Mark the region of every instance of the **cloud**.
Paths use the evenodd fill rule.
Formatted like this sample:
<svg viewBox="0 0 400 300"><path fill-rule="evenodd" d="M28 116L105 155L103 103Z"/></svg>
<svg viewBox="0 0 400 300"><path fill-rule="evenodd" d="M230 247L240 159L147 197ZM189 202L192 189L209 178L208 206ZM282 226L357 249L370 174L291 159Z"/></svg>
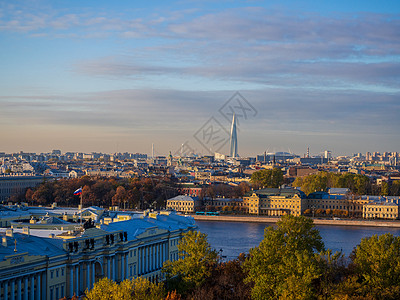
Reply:
<svg viewBox="0 0 400 300"><path fill-rule="evenodd" d="M161 76L171 76L179 81L181 77L198 79L219 80L286 87L299 86L350 88L368 90L368 84L397 91L399 86L400 37L397 33L400 29L400 20L392 15L374 14L360 14L355 17L346 15L332 17L305 13L298 15L267 10L263 8L228 9L221 12L204 14L190 19L183 17L173 19L169 18L161 18L157 21L137 19L133 26L138 30L120 30L119 36L125 38L139 39L146 35L152 38L157 38L161 41L151 46L136 44L132 55L115 55L77 62L74 70L81 74L116 78L121 77L136 79Z"/></svg>
<svg viewBox="0 0 400 300"><path fill-rule="evenodd" d="M213 7L201 10L146 9L108 10L103 7L83 8L57 8L49 6L41 9L16 4L2 6L0 10L0 35L28 36L41 47L41 41L57 38L67 45L71 39L93 40L96 49L88 48L83 56L78 53L66 58L65 64L72 67L72 72L62 78L74 77L62 88L73 90L78 85L99 86L102 91L79 94L70 93L38 94L27 97L10 97L4 94L0 99L0 123L11 132L18 126L25 124L47 128L63 128L64 135L69 130L79 133L76 128L93 128L98 139L120 134L132 141L141 137L179 144L190 138L210 117L220 118L218 110L236 90L240 90L258 111L257 118L239 124L242 138L257 140L257 144L280 142L284 137L302 142L299 135L322 145L347 136L346 143L351 143L359 135L365 137L364 145L376 143L365 138L369 134L377 136L393 145L398 145L399 111L400 75L400 21L397 14L358 13L354 14L323 14L250 7L230 9ZM221 121L228 129L230 125L222 117ZM117 90L111 90L110 86L117 86Z"/></svg>

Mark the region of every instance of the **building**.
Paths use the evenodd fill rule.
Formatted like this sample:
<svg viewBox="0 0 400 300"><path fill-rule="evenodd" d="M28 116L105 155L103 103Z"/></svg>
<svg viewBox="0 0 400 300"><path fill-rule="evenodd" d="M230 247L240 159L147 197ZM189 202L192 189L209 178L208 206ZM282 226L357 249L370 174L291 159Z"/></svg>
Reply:
<svg viewBox="0 0 400 300"><path fill-rule="evenodd" d="M178 259L178 252L177 245L183 233L196 228L193 219L167 212L153 213L146 212L129 220L102 225L97 228L80 229L64 231L60 230L37 230L26 227L22 229L5 229L0 230L2 241L0 248L0 299L40 299L53 300L82 294L85 290L93 287L94 283L103 277L107 277L118 282L140 276L147 278L155 282L163 279L161 268L165 261Z"/></svg>
<svg viewBox="0 0 400 300"><path fill-rule="evenodd" d="M218 210L222 210L225 208L229 208L229 210L240 211L245 211L243 199L221 198L217 198L213 199L207 199L203 201L206 209L210 208Z"/></svg>
<svg viewBox="0 0 400 300"><path fill-rule="evenodd" d="M232 157L234 158L238 156L238 145L237 136L236 121L236 117L234 113L233 115L230 137L230 157Z"/></svg>
<svg viewBox="0 0 400 300"><path fill-rule="evenodd" d="M180 195L173 198L167 200L167 203L166 208L172 210L185 213L194 213L201 205L202 207L202 201L200 200L196 197L192 197L184 195Z"/></svg>
<svg viewBox="0 0 400 300"><path fill-rule="evenodd" d="M370 201L359 197L355 198L350 197L347 193L344 194L342 193L349 189L331 189L332 193L322 192L324 191L310 193L307 198L308 198L307 208L314 214L312 215L325 214L329 210L335 213L339 213L344 216L355 217L361 218L363 215L363 205Z"/></svg>
<svg viewBox="0 0 400 300"><path fill-rule="evenodd" d="M33 187L43 182L44 177L40 176L30 176L20 175L0 175L0 202L8 201L11 196L23 192L26 188Z"/></svg>
<svg viewBox="0 0 400 300"><path fill-rule="evenodd" d="M287 214L291 214L297 216L302 215L304 210L307 208L307 199L305 194L299 190L291 188L279 189L281 188L268 188L249 192L243 199L243 203L246 210L250 214L273 216L281 216Z"/></svg>
<svg viewBox="0 0 400 300"><path fill-rule="evenodd" d="M368 219L390 219L392 220L399 219L399 205L395 203L387 202L381 201L383 202L370 202L364 205L363 208L363 218Z"/></svg>

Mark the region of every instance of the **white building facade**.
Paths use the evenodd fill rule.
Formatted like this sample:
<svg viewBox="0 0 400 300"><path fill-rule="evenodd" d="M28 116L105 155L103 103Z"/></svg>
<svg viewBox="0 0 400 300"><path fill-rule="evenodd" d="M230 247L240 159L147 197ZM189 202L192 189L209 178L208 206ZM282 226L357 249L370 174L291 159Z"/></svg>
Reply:
<svg viewBox="0 0 400 300"><path fill-rule="evenodd" d="M134 219L102 225L98 228L86 229L83 233L76 235L72 232L54 231L44 238L42 230L38 230L38 234L43 236L34 236L35 232L26 227L22 229L7 229L3 234L0 249L0 299L27 300L53 300L65 297L70 298L74 295L82 295L86 289L91 289L100 278L107 277L117 282L141 276L155 282L165 279L161 270L165 261L178 259L178 252L177 245L183 234L188 231L196 228L193 219L166 212L164 213L150 213Z"/></svg>

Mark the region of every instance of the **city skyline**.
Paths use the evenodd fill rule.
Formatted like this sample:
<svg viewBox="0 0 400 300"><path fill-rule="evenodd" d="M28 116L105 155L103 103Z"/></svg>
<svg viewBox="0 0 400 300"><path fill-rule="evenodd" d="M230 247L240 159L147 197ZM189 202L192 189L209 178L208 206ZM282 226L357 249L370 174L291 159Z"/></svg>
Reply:
<svg viewBox="0 0 400 300"><path fill-rule="evenodd" d="M400 61L400 7L397 1L339 1L332 3L316 3L312 1L278 1L168 2L110 3L106 1L71 1L64 3L38 0L28 1L0 2L0 38L2 42L0 79L0 152L47 152L54 148L66 152L133 152L150 153L152 143L158 155L177 152L186 141L195 152L208 155L209 147L201 143L197 134L211 118L229 133L231 119L227 121L219 110L238 91L255 110L251 118L238 117L237 130L240 156L252 156L265 152L288 151L302 155L309 146L314 155L330 149L334 155L371 152L400 151L399 127ZM229 154L229 142L222 147L210 150Z"/></svg>

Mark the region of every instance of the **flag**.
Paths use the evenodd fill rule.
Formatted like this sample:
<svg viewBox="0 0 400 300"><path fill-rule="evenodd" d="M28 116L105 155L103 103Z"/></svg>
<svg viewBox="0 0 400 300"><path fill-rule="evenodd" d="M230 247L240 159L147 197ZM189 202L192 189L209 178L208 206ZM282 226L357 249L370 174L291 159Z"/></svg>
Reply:
<svg viewBox="0 0 400 300"><path fill-rule="evenodd" d="M82 188L77 189L74 193L74 195L81 195L82 193Z"/></svg>

